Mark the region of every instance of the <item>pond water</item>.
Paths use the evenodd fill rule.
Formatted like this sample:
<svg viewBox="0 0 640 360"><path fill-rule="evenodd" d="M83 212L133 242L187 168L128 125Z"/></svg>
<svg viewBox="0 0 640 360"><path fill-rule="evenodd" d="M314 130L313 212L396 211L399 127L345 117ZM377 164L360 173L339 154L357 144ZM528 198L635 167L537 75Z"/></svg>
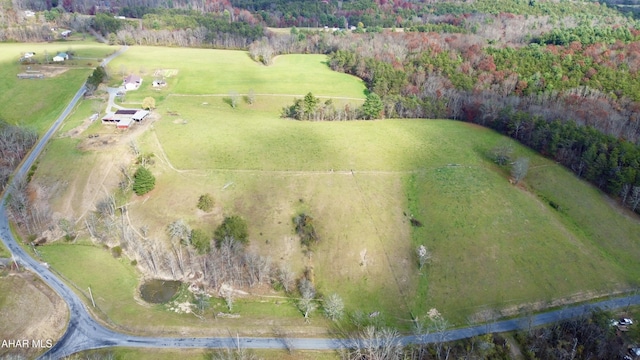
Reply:
<svg viewBox="0 0 640 360"><path fill-rule="evenodd" d="M143 284L141 285L140 290L141 296L144 301L151 303L164 303L169 301L176 293L180 287L182 283L179 281L170 281L158 279L151 279L153 280L148 280Z"/></svg>

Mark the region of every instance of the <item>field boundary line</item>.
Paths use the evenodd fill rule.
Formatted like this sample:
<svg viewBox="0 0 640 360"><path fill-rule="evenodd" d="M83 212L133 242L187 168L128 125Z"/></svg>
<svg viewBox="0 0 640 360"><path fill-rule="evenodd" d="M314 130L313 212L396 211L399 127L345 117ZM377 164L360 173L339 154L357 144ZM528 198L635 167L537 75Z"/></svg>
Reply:
<svg viewBox="0 0 640 360"><path fill-rule="evenodd" d="M358 181L355 173L351 171L352 178L362 200L362 203L370 220L371 220L372 226L381 245L382 251L385 257L389 268L389 272L391 273L403 303L407 312L411 313L411 310L407 301L407 297L403 289L398 277L392 264L390 256L385 245L385 242L378 227L377 223L369 206L367 197Z"/></svg>
<svg viewBox="0 0 640 360"><path fill-rule="evenodd" d="M208 94L188 94L172 93L167 95L167 98L175 96L176 97L230 97L231 95L227 93L223 94L222 93ZM256 93L252 96L278 97L299 97L303 98L306 94L286 94L264 93ZM362 98L348 97L334 96L320 95L313 95L319 98L336 99L347 100L366 101ZM249 93L240 93L232 95L243 96L249 96Z"/></svg>
<svg viewBox="0 0 640 360"><path fill-rule="evenodd" d="M332 169L326 170L275 170L253 169L237 169L219 168L197 169L179 169L174 166L168 158L160 141L155 130L153 132L154 139L159 150L161 160L167 164L169 168L178 173L204 173L213 172L246 173L283 174L282 175L302 176L307 175L325 175L329 174L344 175L352 175L356 174L373 175L379 174L382 175L386 174L390 175L397 174L417 174L442 168L455 167L468 167L483 168L483 165L464 165L454 164L456 165L447 164L440 166L410 170L336 170Z"/></svg>

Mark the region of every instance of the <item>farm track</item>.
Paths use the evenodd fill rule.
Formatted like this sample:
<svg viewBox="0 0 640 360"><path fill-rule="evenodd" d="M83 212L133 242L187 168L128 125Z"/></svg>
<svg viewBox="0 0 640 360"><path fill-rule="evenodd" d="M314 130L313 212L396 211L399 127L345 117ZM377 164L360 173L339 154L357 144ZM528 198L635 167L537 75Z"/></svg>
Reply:
<svg viewBox="0 0 640 360"><path fill-rule="evenodd" d="M353 345L355 341L347 339L305 338L251 338L247 337L191 338L141 337L111 330L98 323L89 313L86 306L76 293L46 266L29 255L18 243L10 229L9 222L4 206L0 206L0 238L12 254L13 260L42 278L67 304L70 314L69 324L62 338L47 352L40 358L47 359L58 359L85 350L117 346L144 348L234 348L238 347L259 349L335 350ZM405 344L451 341L496 332L503 332L543 325L578 316L597 308L610 310L640 304L640 295L636 294L620 298L579 305L535 315L435 333L400 337L400 343ZM48 141L84 93L84 85L76 94L68 106L34 148L17 170L12 180L23 178ZM354 171L304 171L216 170L221 171L256 172L296 174L328 174L335 173L353 176ZM360 173L411 173L416 171L398 172L357 171ZM104 64L125 50L125 47L106 59ZM8 195L6 191L0 199L0 205L4 205Z"/></svg>

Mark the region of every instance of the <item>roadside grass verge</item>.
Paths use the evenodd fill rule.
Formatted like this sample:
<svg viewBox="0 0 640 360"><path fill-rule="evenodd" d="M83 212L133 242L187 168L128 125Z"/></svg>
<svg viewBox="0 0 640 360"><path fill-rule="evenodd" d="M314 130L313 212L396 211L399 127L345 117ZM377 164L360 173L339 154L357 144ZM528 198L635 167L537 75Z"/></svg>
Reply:
<svg viewBox="0 0 640 360"><path fill-rule="evenodd" d="M98 155L95 153L85 152L78 149L79 139L69 138L60 138L51 140L40 157L35 177L39 179L38 183L51 194L52 198L51 205L55 208L61 209L70 204L81 204L84 196L82 190L86 185L90 175L96 166L100 166L97 163ZM75 161L85 165L79 167ZM69 174L74 174L70 178Z"/></svg>
<svg viewBox="0 0 640 360"><path fill-rule="evenodd" d="M35 51L37 59L44 59L46 51L52 58L58 52L63 51L74 50L78 56L101 58L114 51L116 47L110 47L96 43L86 42L67 42L69 43L7 44L0 44L0 99L0 118L14 124L18 124L33 128L41 135L59 115L67 104L68 100L72 97L98 64L97 60L69 60L65 65L56 64L51 66L69 68L65 72L54 77L30 80L18 79L17 74L28 70L27 66L18 63L19 58L24 52Z"/></svg>
<svg viewBox="0 0 640 360"><path fill-rule="evenodd" d="M252 299L237 299L235 313L241 315L239 319L214 318L214 311L225 311L219 305L206 311L204 320L199 319L192 314L181 314L165 310L166 306L162 304L148 304L138 298L139 275L134 266L125 259L115 259L109 251L96 246L81 243L72 245L64 244L56 244L39 247L39 252L44 261L71 281L76 292L82 292L81 298L91 307L88 290L89 286L100 313L104 314L122 330L142 335L150 335L175 336L183 333L184 328L188 327L194 336L226 336L230 330L241 335L269 335L275 325L285 328L305 326L303 319L297 316L295 309L285 309L289 305ZM243 309L250 309L245 313Z"/></svg>
<svg viewBox="0 0 640 360"><path fill-rule="evenodd" d="M106 349L92 350L79 353L71 357L71 360L78 358L79 359L87 357L96 356L103 358L112 357L119 360L172 360L176 359L191 360L207 360L212 358L212 354L218 350L208 349L152 349L130 348L115 347ZM306 351L294 350L293 354L282 350L267 350L251 349L246 352L256 355L258 359L271 360L336 360L340 359L339 355L334 351Z"/></svg>
<svg viewBox="0 0 640 360"><path fill-rule="evenodd" d="M106 103L100 99L84 99L80 101L76 107L62 124L57 134L63 134L83 124L87 120L88 120L93 113L98 113L99 115L95 122L100 123L106 107Z"/></svg>
<svg viewBox="0 0 640 360"><path fill-rule="evenodd" d="M11 256L9 255L11 255L9 251L4 245L4 244L0 242L0 258L6 258Z"/></svg>
<svg viewBox="0 0 640 360"><path fill-rule="evenodd" d="M112 320L118 323L130 323L125 319L137 319L141 321L144 316L140 310L145 308L136 305L134 298L138 284L138 280L135 268L126 261L114 259L109 251L94 246L77 244L73 245L57 244L38 248L43 259L54 269L72 281L76 291L81 290L90 304L88 289L90 287L97 307L103 312L109 315ZM154 310L152 306L149 312L165 317L173 314Z"/></svg>

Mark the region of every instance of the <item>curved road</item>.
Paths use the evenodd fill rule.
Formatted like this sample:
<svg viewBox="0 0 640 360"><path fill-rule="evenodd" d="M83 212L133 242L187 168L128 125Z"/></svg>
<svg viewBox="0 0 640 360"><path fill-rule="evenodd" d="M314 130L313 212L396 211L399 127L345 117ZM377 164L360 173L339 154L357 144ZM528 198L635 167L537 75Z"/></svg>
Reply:
<svg viewBox="0 0 640 360"><path fill-rule="evenodd" d="M33 258L20 247L10 230L9 223L4 206L0 206L0 238L13 255L15 261L39 276L53 289L57 292L68 305L70 313L69 325L61 338L42 358L47 359L58 359L80 351L114 346L156 348L234 348L238 346L255 349L284 349L289 348L305 350L331 350L349 346L350 340L318 338L287 338L285 342L282 338L235 338L231 337L219 338L181 338L141 337L119 333L106 328L93 319L84 304L77 295L45 266ZM626 297L577 306L527 317L436 333L403 337L399 340L404 344L417 343L427 343L456 340L489 333L511 331L532 326L538 326L577 316L596 308L613 309L640 304L640 294ZM42 151L46 143L74 107L85 91L84 85L76 94L68 106L36 146L17 171L13 179L22 177ZM116 56L125 51L125 47L103 61L104 66ZM6 191L0 200L0 205L4 205L7 195Z"/></svg>

